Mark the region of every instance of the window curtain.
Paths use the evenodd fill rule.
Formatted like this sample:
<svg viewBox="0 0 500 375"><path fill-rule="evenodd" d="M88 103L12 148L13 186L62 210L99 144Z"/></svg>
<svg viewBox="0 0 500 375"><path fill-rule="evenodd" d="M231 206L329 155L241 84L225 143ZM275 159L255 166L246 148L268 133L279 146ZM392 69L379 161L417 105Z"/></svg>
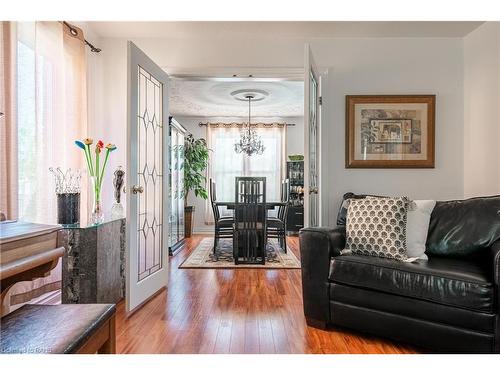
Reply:
<svg viewBox="0 0 500 375"><path fill-rule="evenodd" d="M60 22L17 22L15 26L14 43L12 59L16 66L15 82L17 109L15 118L18 139L17 158L18 216L20 220L44 223L56 223L57 219L55 187L53 179L49 171L49 167L67 169L85 169L84 155L74 144L75 140L87 137L87 107L85 46L83 32L74 26L75 36L68 26ZM9 290L6 300L16 307L31 299L61 287L61 272L59 264L48 277L29 282L18 283ZM81 198L81 214L84 219L87 214L87 186L83 184ZM10 192L11 197L15 196L15 192ZM13 143L7 143L9 148Z"/></svg>
<svg viewBox="0 0 500 375"><path fill-rule="evenodd" d="M234 151L234 145L240 138L240 132L244 129L241 124L209 124L207 126L207 136L208 146L211 150L207 178L208 182L210 178L216 182L217 196L218 201L234 201L235 177L240 176L266 177L266 197L268 201L276 201L280 199L281 182L285 175L286 155L286 126L282 124L261 124L251 125L262 139L265 149L262 155L253 155L239 154ZM213 214L209 199L207 201L205 216L205 224L213 224ZM221 215L229 215L232 213L222 208Z"/></svg>
<svg viewBox="0 0 500 375"><path fill-rule="evenodd" d="M0 27L0 119L0 210L4 219L16 220L18 215L17 176L17 137L16 114L16 91L14 78L16 66L15 61L15 32L14 23L2 21Z"/></svg>
<svg viewBox="0 0 500 375"><path fill-rule="evenodd" d="M85 169L83 153L74 146L74 140L85 138L87 134L86 64L83 32L76 27L77 35L73 35L68 26L58 22L20 22L17 27L17 58L18 136L20 140L18 151L19 189L19 216L22 220L35 222L56 223L56 197L54 191L54 182L49 172L49 167ZM81 200L82 217L86 217L86 187L83 185Z"/></svg>

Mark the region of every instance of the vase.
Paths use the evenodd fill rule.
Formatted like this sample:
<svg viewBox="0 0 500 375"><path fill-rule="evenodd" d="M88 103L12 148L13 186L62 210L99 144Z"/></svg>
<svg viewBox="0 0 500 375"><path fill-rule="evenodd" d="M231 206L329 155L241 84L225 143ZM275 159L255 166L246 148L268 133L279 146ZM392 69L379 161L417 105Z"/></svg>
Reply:
<svg viewBox="0 0 500 375"><path fill-rule="evenodd" d="M96 178L91 176L91 183L93 194L93 201L92 210L90 216L90 225L96 225L100 224L104 222L104 214L101 203L100 196L100 187Z"/></svg>
<svg viewBox="0 0 500 375"><path fill-rule="evenodd" d="M94 199L93 204L93 206L90 219L90 224L95 225L96 225L100 224L104 222L104 214L102 209L101 202L98 200Z"/></svg>
<svg viewBox="0 0 500 375"><path fill-rule="evenodd" d="M115 201L111 209L111 218L112 220L124 218L125 216L125 212L124 208L122 204L116 201Z"/></svg>
<svg viewBox="0 0 500 375"><path fill-rule="evenodd" d="M58 224L78 224L80 220L80 193L61 193L57 195L57 219Z"/></svg>

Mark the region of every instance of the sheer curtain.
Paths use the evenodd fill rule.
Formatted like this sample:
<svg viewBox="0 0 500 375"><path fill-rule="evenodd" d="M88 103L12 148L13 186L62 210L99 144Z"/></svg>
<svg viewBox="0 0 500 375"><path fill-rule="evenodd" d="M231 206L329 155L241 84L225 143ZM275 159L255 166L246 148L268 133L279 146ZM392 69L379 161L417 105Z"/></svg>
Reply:
<svg viewBox="0 0 500 375"><path fill-rule="evenodd" d="M13 79L15 72L15 41L13 33L13 26L11 22L3 21L0 24L0 128L0 211L5 215L7 219L17 219L18 204L17 189L17 139L15 91L15 83Z"/></svg>
<svg viewBox="0 0 500 375"><path fill-rule="evenodd" d="M52 178L49 173L49 167L85 169L83 153L74 146L74 140L87 137L87 109L85 49L83 32L75 27L76 35L73 35L68 26L58 22L11 22L8 26L11 43L9 64L14 68L10 70L11 90L5 90L13 99L10 103L17 102L17 106L12 105L5 110L8 119L14 121L11 128L15 130L13 139L8 139L2 135L0 148L3 156L4 150L15 149L17 139L17 149L15 153L17 176L14 189L6 190L9 196L5 199L17 199L18 215L20 220L45 223L56 223L56 198ZM31 282L19 282L9 290L4 300L5 312L51 291L61 288L61 270L59 264L48 277L37 279ZM86 186L82 186L82 196L81 207L82 215L86 215ZM2 210L3 206L4 183L2 181ZM7 29L4 23L2 37ZM5 165L2 160L2 174ZM2 96L2 104L6 101Z"/></svg>
<svg viewBox="0 0 500 375"><path fill-rule="evenodd" d="M80 169L85 167L83 153L76 149L73 140L87 137L86 78L85 46L83 42L83 32L76 28L78 35L72 35L68 26L58 22L18 22L17 27L17 122L19 143L18 150L18 186L19 218L26 221L49 223L56 223L56 200L53 181L48 171L49 167ZM82 191L81 211L86 216L86 187Z"/></svg>
<svg viewBox="0 0 500 375"><path fill-rule="evenodd" d="M286 154L286 128L285 124L256 125L257 134L261 137L264 144L265 150L262 155L256 155L248 156L244 154L239 154L234 151L234 144L239 140L242 127L236 124L207 124L207 134L208 146L211 150L208 171L208 179L212 178L216 183L218 201L234 201L235 176L244 176L266 177L266 193L268 201L276 201L280 199L280 193L281 181L286 172L284 170ZM206 208L205 221L208 225L213 223L213 213L208 199ZM222 215L231 214L223 209Z"/></svg>

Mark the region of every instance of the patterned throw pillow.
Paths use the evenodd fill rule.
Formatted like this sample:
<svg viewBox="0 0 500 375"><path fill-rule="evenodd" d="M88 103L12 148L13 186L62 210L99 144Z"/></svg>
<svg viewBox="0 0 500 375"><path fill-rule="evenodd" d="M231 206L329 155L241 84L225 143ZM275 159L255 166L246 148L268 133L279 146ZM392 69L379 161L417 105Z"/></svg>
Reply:
<svg viewBox="0 0 500 375"><path fill-rule="evenodd" d="M346 229L346 247L345 251L361 255L374 256L397 259L403 261L407 261L407 249L406 226L408 205L409 201L407 197L395 198L385 198L372 197L365 199L350 199L348 207Z"/></svg>

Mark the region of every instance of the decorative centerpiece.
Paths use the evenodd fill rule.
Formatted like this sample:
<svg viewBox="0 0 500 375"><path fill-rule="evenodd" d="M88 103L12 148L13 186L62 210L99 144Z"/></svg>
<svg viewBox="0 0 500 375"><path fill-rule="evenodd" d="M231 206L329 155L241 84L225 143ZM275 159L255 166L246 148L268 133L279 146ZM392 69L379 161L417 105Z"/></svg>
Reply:
<svg viewBox="0 0 500 375"><path fill-rule="evenodd" d="M121 190L124 184L124 177L125 173L120 165L115 171L114 174L113 184L114 188L114 193L115 201L112 207L111 212L111 219L119 219L125 217L125 211L123 206L121 203Z"/></svg>
<svg viewBox="0 0 500 375"><path fill-rule="evenodd" d="M104 222L104 215L101 204L101 189L105 170L110 153L116 149L116 145L108 143L104 148L104 144L100 139L96 144L94 151L95 157L95 161L91 151L91 146L93 143L93 139L87 138L82 141L76 139L75 144L84 151L93 192L93 206L90 218L90 223L95 225ZM106 153L101 167L100 155L105 147Z"/></svg>
<svg viewBox="0 0 500 375"><path fill-rule="evenodd" d="M49 170L53 175L55 184L55 191L57 198L57 224L77 224L80 220L80 203L81 181L81 170L73 170L69 167L64 173L60 167L54 168L50 167Z"/></svg>

